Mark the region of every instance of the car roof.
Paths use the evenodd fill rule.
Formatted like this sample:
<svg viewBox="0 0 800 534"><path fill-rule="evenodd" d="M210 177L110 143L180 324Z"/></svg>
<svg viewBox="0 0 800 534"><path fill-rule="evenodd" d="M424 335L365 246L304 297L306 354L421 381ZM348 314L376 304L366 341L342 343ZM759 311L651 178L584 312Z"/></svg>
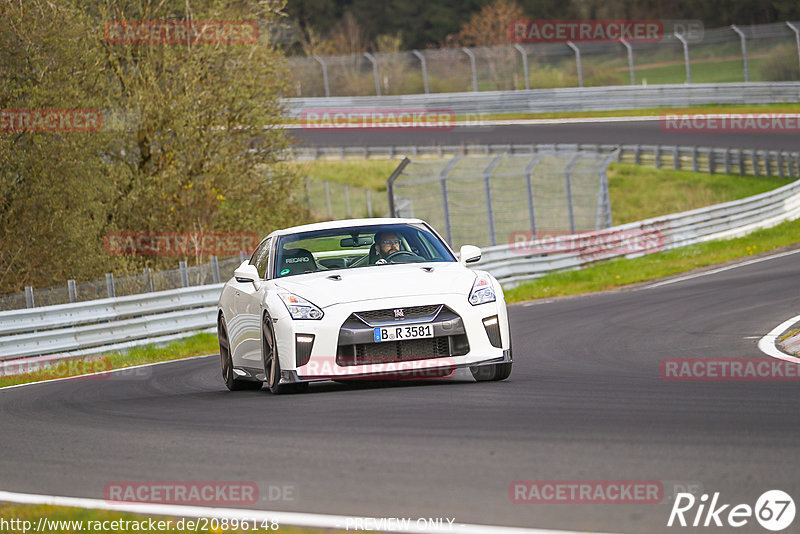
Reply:
<svg viewBox="0 0 800 534"><path fill-rule="evenodd" d="M421 219L411 218L364 218L360 219L352 219L328 221L297 226L287 228L274 231L267 237L287 235L303 232L321 230L343 228L358 226L377 226L391 224L414 224L425 223Z"/></svg>

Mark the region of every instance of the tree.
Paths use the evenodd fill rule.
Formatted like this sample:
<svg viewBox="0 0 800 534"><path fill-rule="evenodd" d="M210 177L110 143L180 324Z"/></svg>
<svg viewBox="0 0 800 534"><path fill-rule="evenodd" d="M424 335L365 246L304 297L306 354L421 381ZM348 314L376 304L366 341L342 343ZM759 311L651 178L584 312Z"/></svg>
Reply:
<svg viewBox="0 0 800 534"><path fill-rule="evenodd" d="M183 25L208 21L238 21L264 28L282 15L280 1L238 2L211 0L190 6L185 1L108 0L92 11L76 0L58 2L1 0L0 36L6 44L0 52L0 74L4 79L0 93L2 108L94 108L108 118L117 113L122 122L108 121L100 131L59 134L24 131L0 137L0 238L3 242L0 265L0 289L7 291L26 285L61 284L67 278L89 278L114 269L172 265L180 258L156 259L110 257L102 250L103 236L109 231L248 231L263 235L277 226L298 222L304 213L297 195L297 178L282 162L289 141L283 129L274 127L280 120L286 76L282 55L268 39L267 32L255 31L253 39L225 42L224 37L211 43L115 40L104 32L111 21L175 21Z"/></svg>

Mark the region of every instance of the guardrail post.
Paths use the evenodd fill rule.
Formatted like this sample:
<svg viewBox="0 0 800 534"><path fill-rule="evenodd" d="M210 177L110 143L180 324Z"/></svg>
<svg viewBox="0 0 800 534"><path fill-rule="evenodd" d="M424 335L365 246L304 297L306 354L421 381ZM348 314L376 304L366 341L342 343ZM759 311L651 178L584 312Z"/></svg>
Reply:
<svg viewBox="0 0 800 534"><path fill-rule="evenodd" d="M698 153L698 147L693 145L692 150L692 158L693 172L699 172Z"/></svg>
<svg viewBox="0 0 800 534"><path fill-rule="evenodd" d="M188 287L189 285L187 265L185 261L179 261L179 267L182 287Z"/></svg>
<svg viewBox="0 0 800 534"><path fill-rule="evenodd" d="M687 84L691 83L691 76L689 54L688 43L684 37L680 34L674 31L674 36L682 43L684 54L685 67L686 75L686 82Z"/></svg>
<svg viewBox="0 0 800 534"><path fill-rule="evenodd" d="M798 55L798 61L800 64L800 29L799 29L791 23L787 21L786 23L789 28L794 32L796 40L796 43Z"/></svg>
<svg viewBox="0 0 800 534"><path fill-rule="evenodd" d="M321 57L317 55L313 55L312 58L319 62L322 67L323 79L325 93L325 97L328 98L330 97L330 90L327 66L325 62Z"/></svg>
<svg viewBox="0 0 800 534"><path fill-rule="evenodd" d="M113 298L116 297L114 278L113 273L106 273L105 276L106 280L107 292L109 298Z"/></svg>
<svg viewBox="0 0 800 534"><path fill-rule="evenodd" d="M526 184L528 196L528 207L530 226L532 233L532 238L535 238L536 230L534 193L532 185L532 173L542 156L541 154L536 154L528 164L525 169Z"/></svg>
<svg viewBox="0 0 800 534"><path fill-rule="evenodd" d="M566 43L574 52L576 57L576 61L578 80L578 86L583 88L583 80L582 71L581 56L579 48L571 41L567 41Z"/></svg>
<svg viewBox="0 0 800 534"><path fill-rule="evenodd" d="M333 218L331 203L330 192L330 186L328 181L324 182L326 202L328 216L329 218Z"/></svg>
<svg viewBox="0 0 800 534"><path fill-rule="evenodd" d="M218 259L216 255L212 255L210 263L211 263L212 279L214 283L221 283L221 277L220 275Z"/></svg>
<svg viewBox="0 0 800 534"><path fill-rule="evenodd" d="M426 60L423 54L416 50L412 50L412 54L416 56L420 60L423 80L424 90L425 94L429 94L429 86L427 69Z"/></svg>
<svg viewBox="0 0 800 534"><path fill-rule="evenodd" d="M660 169L661 167L661 146L656 144L654 153L655 161L655 168Z"/></svg>
<svg viewBox="0 0 800 534"><path fill-rule="evenodd" d="M635 162L636 166L641 164L641 147L638 143L634 148L634 152Z"/></svg>
<svg viewBox="0 0 800 534"><path fill-rule="evenodd" d="M67 282L68 296L71 303L77 302L77 295L76 284L75 280L68 280Z"/></svg>
<svg viewBox="0 0 800 534"><path fill-rule="evenodd" d="M784 178L783 160L782 153L779 149L776 154L776 161L777 165L778 175L780 178Z"/></svg>
<svg viewBox="0 0 800 534"><path fill-rule="evenodd" d="M792 155L793 154L789 153L786 158L787 163L788 171L790 178L794 179L795 177L794 167L792 159Z"/></svg>
<svg viewBox="0 0 800 534"><path fill-rule="evenodd" d="M746 163L745 159L746 155L742 149L737 149L738 160L739 164L739 173L742 177L745 173Z"/></svg>
<svg viewBox="0 0 800 534"><path fill-rule="evenodd" d="M452 228L450 218L448 197L447 184L447 177L448 175L463 156L461 155L456 155L453 158L440 173L440 182L442 198L445 229L448 242L451 246L454 246L452 239Z"/></svg>
<svg viewBox="0 0 800 534"><path fill-rule="evenodd" d="M478 92L477 72L476 61L474 53L469 49L465 47L462 47L462 51L469 57L472 71L472 83L474 92Z"/></svg>
<svg viewBox="0 0 800 534"><path fill-rule="evenodd" d="M765 170L767 178L772 176L771 167L771 160L770 153L768 150L764 150L764 154Z"/></svg>
<svg viewBox="0 0 800 534"><path fill-rule="evenodd" d="M618 40L626 47L627 51L628 62L630 79L630 85L635 85L635 74L634 67L633 52L632 47L623 37Z"/></svg>
<svg viewBox="0 0 800 534"><path fill-rule="evenodd" d="M759 177L760 173L758 165L758 155L756 149L752 150L752 162L754 174L755 177Z"/></svg>
<svg viewBox="0 0 800 534"><path fill-rule="evenodd" d="M377 59L369 52L364 52L363 55L372 63L373 71L373 75L375 83L376 91L376 96L381 96L380 80L379 76Z"/></svg>
<svg viewBox="0 0 800 534"><path fill-rule="evenodd" d="M504 155L502 154L495 157L492 161L486 168L483 173L485 194L487 210L488 228L490 236L490 242L491 246L496 246L496 240L494 218L491 191L491 183L490 178L493 171L504 157Z"/></svg>
<svg viewBox="0 0 800 534"><path fill-rule="evenodd" d="M676 145L673 149L673 166L675 170L679 170L680 168L680 164L679 147Z"/></svg>
<svg viewBox="0 0 800 534"><path fill-rule="evenodd" d="M727 175L731 174L730 173L730 147L729 147L725 149L724 159L725 173Z"/></svg>
<svg viewBox="0 0 800 534"><path fill-rule="evenodd" d="M515 43L513 46L520 54L522 58L524 78L525 82L525 89L528 90L530 89L530 84L527 53L523 47L519 43Z"/></svg>
<svg viewBox="0 0 800 534"><path fill-rule="evenodd" d="M25 286L24 291L25 289L25 293L26 307L31 308L35 307L34 295L33 286Z"/></svg>
<svg viewBox="0 0 800 534"><path fill-rule="evenodd" d="M581 157L581 154L577 154L570 162L565 169L565 185L568 208L570 227L570 233L575 234L574 213L571 190L571 170Z"/></svg>
<svg viewBox="0 0 800 534"><path fill-rule="evenodd" d="M731 29L739 35L741 42L741 47L743 60L744 80L746 83L749 82L749 72L747 52L746 43L746 37L744 33L735 25L731 25Z"/></svg>
<svg viewBox="0 0 800 534"><path fill-rule="evenodd" d="M346 213L346 218L351 218L350 199L349 192L349 188L347 184L344 184L344 188Z"/></svg>
<svg viewBox="0 0 800 534"><path fill-rule="evenodd" d="M709 174L715 174L715 150L712 148L709 149L708 158L708 162Z"/></svg>

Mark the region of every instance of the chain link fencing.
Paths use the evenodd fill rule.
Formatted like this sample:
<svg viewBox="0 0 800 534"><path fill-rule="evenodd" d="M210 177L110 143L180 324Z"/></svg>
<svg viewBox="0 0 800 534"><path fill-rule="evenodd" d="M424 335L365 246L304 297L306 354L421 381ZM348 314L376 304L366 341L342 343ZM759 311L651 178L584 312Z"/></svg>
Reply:
<svg viewBox="0 0 800 534"><path fill-rule="evenodd" d="M612 225L608 188L607 167L617 156L616 152L605 154L587 151L545 151L528 154L501 154L493 156L471 156L457 155L449 159L410 161L391 179L390 194L394 199L394 215L402 217L417 217L442 230L447 241L456 249L465 244L472 244L483 247L505 244L519 231L524 231L567 234L607 228Z"/></svg>
<svg viewBox="0 0 800 534"><path fill-rule="evenodd" d="M657 43L593 42L520 44L488 47L432 49L355 55L295 56L288 60L293 89L287 96L312 97L391 95L483 91L502 91L527 89L652 84L714 83L800 80L800 23L784 22L760 25L723 27L702 31L702 37L685 42L673 35L666 35Z"/></svg>

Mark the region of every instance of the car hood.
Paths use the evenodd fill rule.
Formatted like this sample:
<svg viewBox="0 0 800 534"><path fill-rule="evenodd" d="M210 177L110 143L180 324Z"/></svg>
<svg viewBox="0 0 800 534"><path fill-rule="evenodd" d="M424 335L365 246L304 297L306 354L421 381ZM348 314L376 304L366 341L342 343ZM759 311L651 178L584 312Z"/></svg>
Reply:
<svg viewBox="0 0 800 534"><path fill-rule="evenodd" d="M468 296L476 274L455 261L445 263L430 263L396 264L366 267L349 270L344 269L305 274L275 280L276 286L305 298L322 308L341 303L408 296L456 293ZM331 278L336 276L342 277L338 280ZM433 269L429 273L424 269Z"/></svg>

